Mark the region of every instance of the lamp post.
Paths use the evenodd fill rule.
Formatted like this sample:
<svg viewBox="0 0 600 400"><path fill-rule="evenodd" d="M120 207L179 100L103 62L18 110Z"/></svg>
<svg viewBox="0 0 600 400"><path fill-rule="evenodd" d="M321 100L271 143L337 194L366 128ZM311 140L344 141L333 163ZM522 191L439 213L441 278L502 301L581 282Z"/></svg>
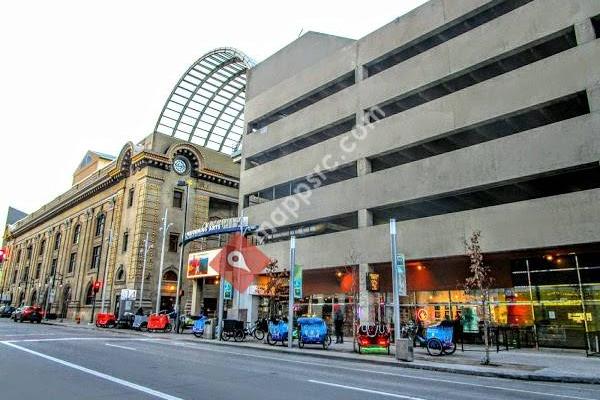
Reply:
<svg viewBox="0 0 600 400"><path fill-rule="evenodd" d="M144 286L145 276L146 272L147 258L147 254L150 247L152 247L149 243L149 232L147 232L146 235L144 242L143 255L143 262L142 277L141 281L140 294L139 307L142 307L143 298Z"/></svg>
<svg viewBox="0 0 600 400"><path fill-rule="evenodd" d="M176 323L176 332L179 333L180 326L181 304L180 298L181 294L182 279L183 265L184 260L183 259L185 244L184 240L187 224L187 219L189 199L189 187L188 183L183 180L177 182L177 186L181 187L185 187L186 194L186 198L184 210L184 218L183 223L182 238L180 250L180 255L178 275L177 285L176 300L176 306L175 304L177 318Z"/></svg>
<svg viewBox="0 0 600 400"><path fill-rule="evenodd" d="M110 255L110 249L112 242L112 232L114 220L114 212L111 218L111 222L110 226L107 250L104 269L105 269L105 276L107 275L108 259ZM92 324L94 323L94 316L96 305L97 290L94 290L94 294L92 306L92 310L89 323ZM106 282L102 282L102 287L103 287L101 300L104 308L104 299L105 289ZM112 208L108 209L107 211L113 210L117 199L113 196L111 200L112 204ZM98 282L100 270L100 266L97 266L96 277L96 282ZM102 238L101 243L104 243L104 228L102 234ZM101 252L100 255L101 258Z"/></svg>
<svg viewBox="0 0 600 400"><path fill-rule="evenodd" d="M160 261L159 270L158 282L156 304L156 313L158 314L160 311L160 303L161 293L162 279L164 259L165 242L166 236L168 230L173 224L171 223L167 224L168 208L165 209L165 214L163 218L163 225L161 229L162 231L162 241Z"/></svg>

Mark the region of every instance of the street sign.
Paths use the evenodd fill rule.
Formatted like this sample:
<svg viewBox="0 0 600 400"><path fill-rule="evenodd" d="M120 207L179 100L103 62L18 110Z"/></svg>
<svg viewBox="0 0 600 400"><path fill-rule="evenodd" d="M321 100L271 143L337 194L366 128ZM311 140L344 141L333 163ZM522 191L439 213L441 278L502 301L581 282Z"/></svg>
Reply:
<svg viewBox="0 0 600 400"><path fill-rule="evenodd" d="M224 300L232 300L233 296L233 288L232 284L225 280L224 281L224 297L223 295Z"/></svg>
<svg viewBox="0 0 600 400"><path fill-rule="evenodd" d="M401 253L396 254L395 270L397 275L398 283L398 296L407 296L406 283L406 277L405 256Z"/></svg>
<svg viewBox="0 0 600 400"><path fill-rule="evenodd" d="M293 282L294 294L294 298L298 298L298 299L302 298L302 293L303 279L302 268L301 266L296 264L295 266L294 273Z"/></svg>
<svg viewBox="0 0 600 400"><path fill-rule="evenodd" d="M121 289L120 299L123 300L136 300L137 295L137 291L133 289Z"/></svg>

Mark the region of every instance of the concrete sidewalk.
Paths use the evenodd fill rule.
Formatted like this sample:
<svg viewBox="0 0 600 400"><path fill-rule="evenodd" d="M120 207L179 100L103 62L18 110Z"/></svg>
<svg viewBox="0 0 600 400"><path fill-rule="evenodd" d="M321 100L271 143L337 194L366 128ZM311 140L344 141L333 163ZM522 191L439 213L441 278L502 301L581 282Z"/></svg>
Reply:
<svg viewBox="0 0 600 400"><path fill-rule="evenodd" d="M430 357L424 348L414 348L414 362L397 361L394 356L394 347L391 348L391 355L383 354L358 354L353 351L352 339L348 338L344 344L332 344L328 351L318 346L307 345L304 349L297 348L289 349L280 345L273 346L253 340L240 342L199 339L191 335L189 330L182 334L143 333L131 330L110 329L111 332L164 338L170 340L210 344L235 348L287 353L368 363L375 365L380 364L419 369L484 376L526 380L600 384L600 357L586 357L585 352L559 349L513 349L496 353L495 349L491 353L491 365L484 366L480 364L483 353L483 346L465 346L464 352L459 348L452 356ZM88 324L77 324L70 322L49 321L45 324L102 331L106 333L107 329Z"/></svg>

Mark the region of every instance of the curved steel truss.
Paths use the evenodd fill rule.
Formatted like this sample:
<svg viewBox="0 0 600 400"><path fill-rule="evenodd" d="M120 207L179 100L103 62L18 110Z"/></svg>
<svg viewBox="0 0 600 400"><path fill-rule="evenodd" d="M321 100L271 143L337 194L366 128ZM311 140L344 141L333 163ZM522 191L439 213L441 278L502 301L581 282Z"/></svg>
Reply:
<svg viewBox="0 0 600 400"><path fill-rule="evenodd" d="M244 126L243 117L245 101L246 77L247 69L255 65L254 61L238 50L231 48L219 48L209 52L196 61L184 74L171 93L156 124L155 131L229 154L237 150L240 145Z"/></svg>

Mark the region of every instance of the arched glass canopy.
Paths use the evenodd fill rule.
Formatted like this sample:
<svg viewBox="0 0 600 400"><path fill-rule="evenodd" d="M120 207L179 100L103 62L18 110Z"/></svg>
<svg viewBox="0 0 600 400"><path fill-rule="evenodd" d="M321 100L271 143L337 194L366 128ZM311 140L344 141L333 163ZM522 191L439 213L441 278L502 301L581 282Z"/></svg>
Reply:
<svg viewBox="0 0 600 400"><path fill-rule="evenodd" d="M196 61L184 74L171 93L156 124L155 131L184 140L228 154L235 152L240 146L244 124L243 117L245 101L246 77L247 69L255 65L254 61L238 50L231 48L219 48L209 52Z"/></svg>

